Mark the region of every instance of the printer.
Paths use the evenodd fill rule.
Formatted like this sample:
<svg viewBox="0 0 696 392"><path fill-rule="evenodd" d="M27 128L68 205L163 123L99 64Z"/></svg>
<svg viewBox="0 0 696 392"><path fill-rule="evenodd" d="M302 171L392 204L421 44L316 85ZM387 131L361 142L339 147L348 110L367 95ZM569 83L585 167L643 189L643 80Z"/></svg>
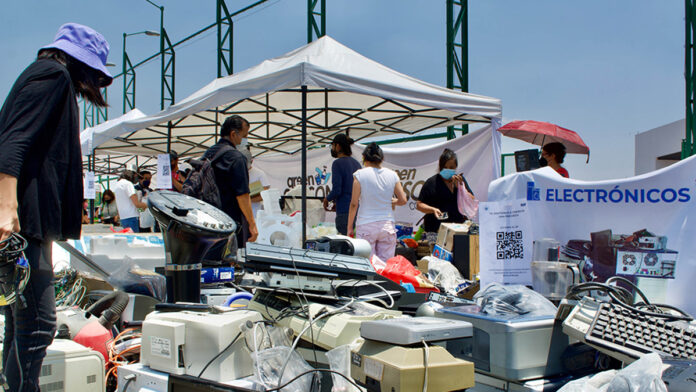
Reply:
<svg viewBox="0 0 696 392"><path fill-rule="evenodd" d="M254 323L262 321L261 313L249 310L235 310L215 314L207 312L185 311L164 312L156 311L149 314L143 322L142 331L141 363L154 370L171 374L199 377L214 381L223 382L239 379L253 374L252 361L241 327L248 322ZM201 374L206 364L227 348L227 354L216 360Z"/></svg>
<svg viewBox="0 0 696 392"><path fill-rule="evenodd" d="M507 317L499 315L493 316L483 313L476 304L435 308L434 317L466 321L473 325L473 336L469 339L448 341L446 347L449 352L456 357L474 362L476 372L491 376L495 378L517 382L545 378L553 378L567 371L563 366L562 355L569 343L568 336L563 333L561 326L557 325L553 315L545 316L523 316Z"/></svg>

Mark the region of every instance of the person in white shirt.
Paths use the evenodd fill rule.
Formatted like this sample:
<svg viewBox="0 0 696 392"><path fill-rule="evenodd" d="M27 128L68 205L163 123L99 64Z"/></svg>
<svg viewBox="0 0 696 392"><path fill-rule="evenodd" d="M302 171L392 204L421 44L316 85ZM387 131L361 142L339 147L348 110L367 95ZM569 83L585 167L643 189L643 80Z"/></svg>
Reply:
<svg viewBox="0 0 696 392"><path fill-rule="evenodd" d="M121 226L125 228L129 228L134 232L139 232L139 214L138 209L146 209L148 205L138 200L134 186L135 183L138 182L138 175L135 171L129 170L124 170L113 189L116 199Z"/></svg>
<svg viewBox="0 0 696 392"><path fill-rule="evenodd" d="M363 152L363 169L358 170L353 174L354 180L349 213L348 228L349 236L367 240L372 248L370 259L374 255L384 261L394 256L396 244L396 230L394 224L393 207L407 204L407 198L397 175L392 169L382 168L383 153L380 147L374 142L368 145ZM354 227L357 215L357 222Z"/></svg>

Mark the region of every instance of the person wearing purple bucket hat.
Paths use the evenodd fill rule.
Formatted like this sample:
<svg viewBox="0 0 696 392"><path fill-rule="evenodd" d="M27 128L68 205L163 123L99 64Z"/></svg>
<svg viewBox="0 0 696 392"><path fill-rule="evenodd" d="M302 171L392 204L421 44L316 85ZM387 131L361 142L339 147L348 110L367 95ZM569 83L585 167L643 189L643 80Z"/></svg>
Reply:
<svg viewBox="0 0 696 392"><path fill-rule="evenodd" d="M16 232L28 242L24 251L30 267L29 281L15 303L5 307L5 333L2 363L6 381L10 391L39 391L38 381L41 365L56 329L55 302L51 253L52 241L79 238L81 229L83 185L79 130L79 115L76 97L80 96L100 107L108 106L99 89L110 84L113 78L105 68L109 45L103 36L89 27L73 23L67 23L60 27L53 43L40 49L36 61L29 65L16 80L0 111L0 250Z"/></svg>

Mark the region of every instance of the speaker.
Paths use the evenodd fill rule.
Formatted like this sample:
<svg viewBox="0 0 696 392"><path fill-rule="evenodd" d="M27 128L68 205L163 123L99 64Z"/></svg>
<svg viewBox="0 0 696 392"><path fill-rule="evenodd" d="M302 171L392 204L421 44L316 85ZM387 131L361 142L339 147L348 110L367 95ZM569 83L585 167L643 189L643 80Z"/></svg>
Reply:
<svg viewBox="0 0 696 392"><path fill-rule="evenodd" d="M454 234L452 251L453 255L453 264L460 272L465 279L472 280L479 272L479 236L476 234Z"/></svg>

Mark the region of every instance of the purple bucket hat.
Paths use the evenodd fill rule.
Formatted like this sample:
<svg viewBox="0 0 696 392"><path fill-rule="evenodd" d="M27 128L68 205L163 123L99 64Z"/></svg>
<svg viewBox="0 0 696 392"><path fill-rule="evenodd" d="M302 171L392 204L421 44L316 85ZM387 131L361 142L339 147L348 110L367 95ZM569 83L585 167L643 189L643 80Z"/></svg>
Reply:
<svg viewBox="0 0 696 392"><path fill-rule="evenodd" d="M52 44L43 47L42 49L54 48L59 49L92 68L101 72L111 80L113 78L106 68L107 57L110 49L109 45L105 38L99 33L89 27L75 23L66 23L60 27L56 35Z"/></svg>

